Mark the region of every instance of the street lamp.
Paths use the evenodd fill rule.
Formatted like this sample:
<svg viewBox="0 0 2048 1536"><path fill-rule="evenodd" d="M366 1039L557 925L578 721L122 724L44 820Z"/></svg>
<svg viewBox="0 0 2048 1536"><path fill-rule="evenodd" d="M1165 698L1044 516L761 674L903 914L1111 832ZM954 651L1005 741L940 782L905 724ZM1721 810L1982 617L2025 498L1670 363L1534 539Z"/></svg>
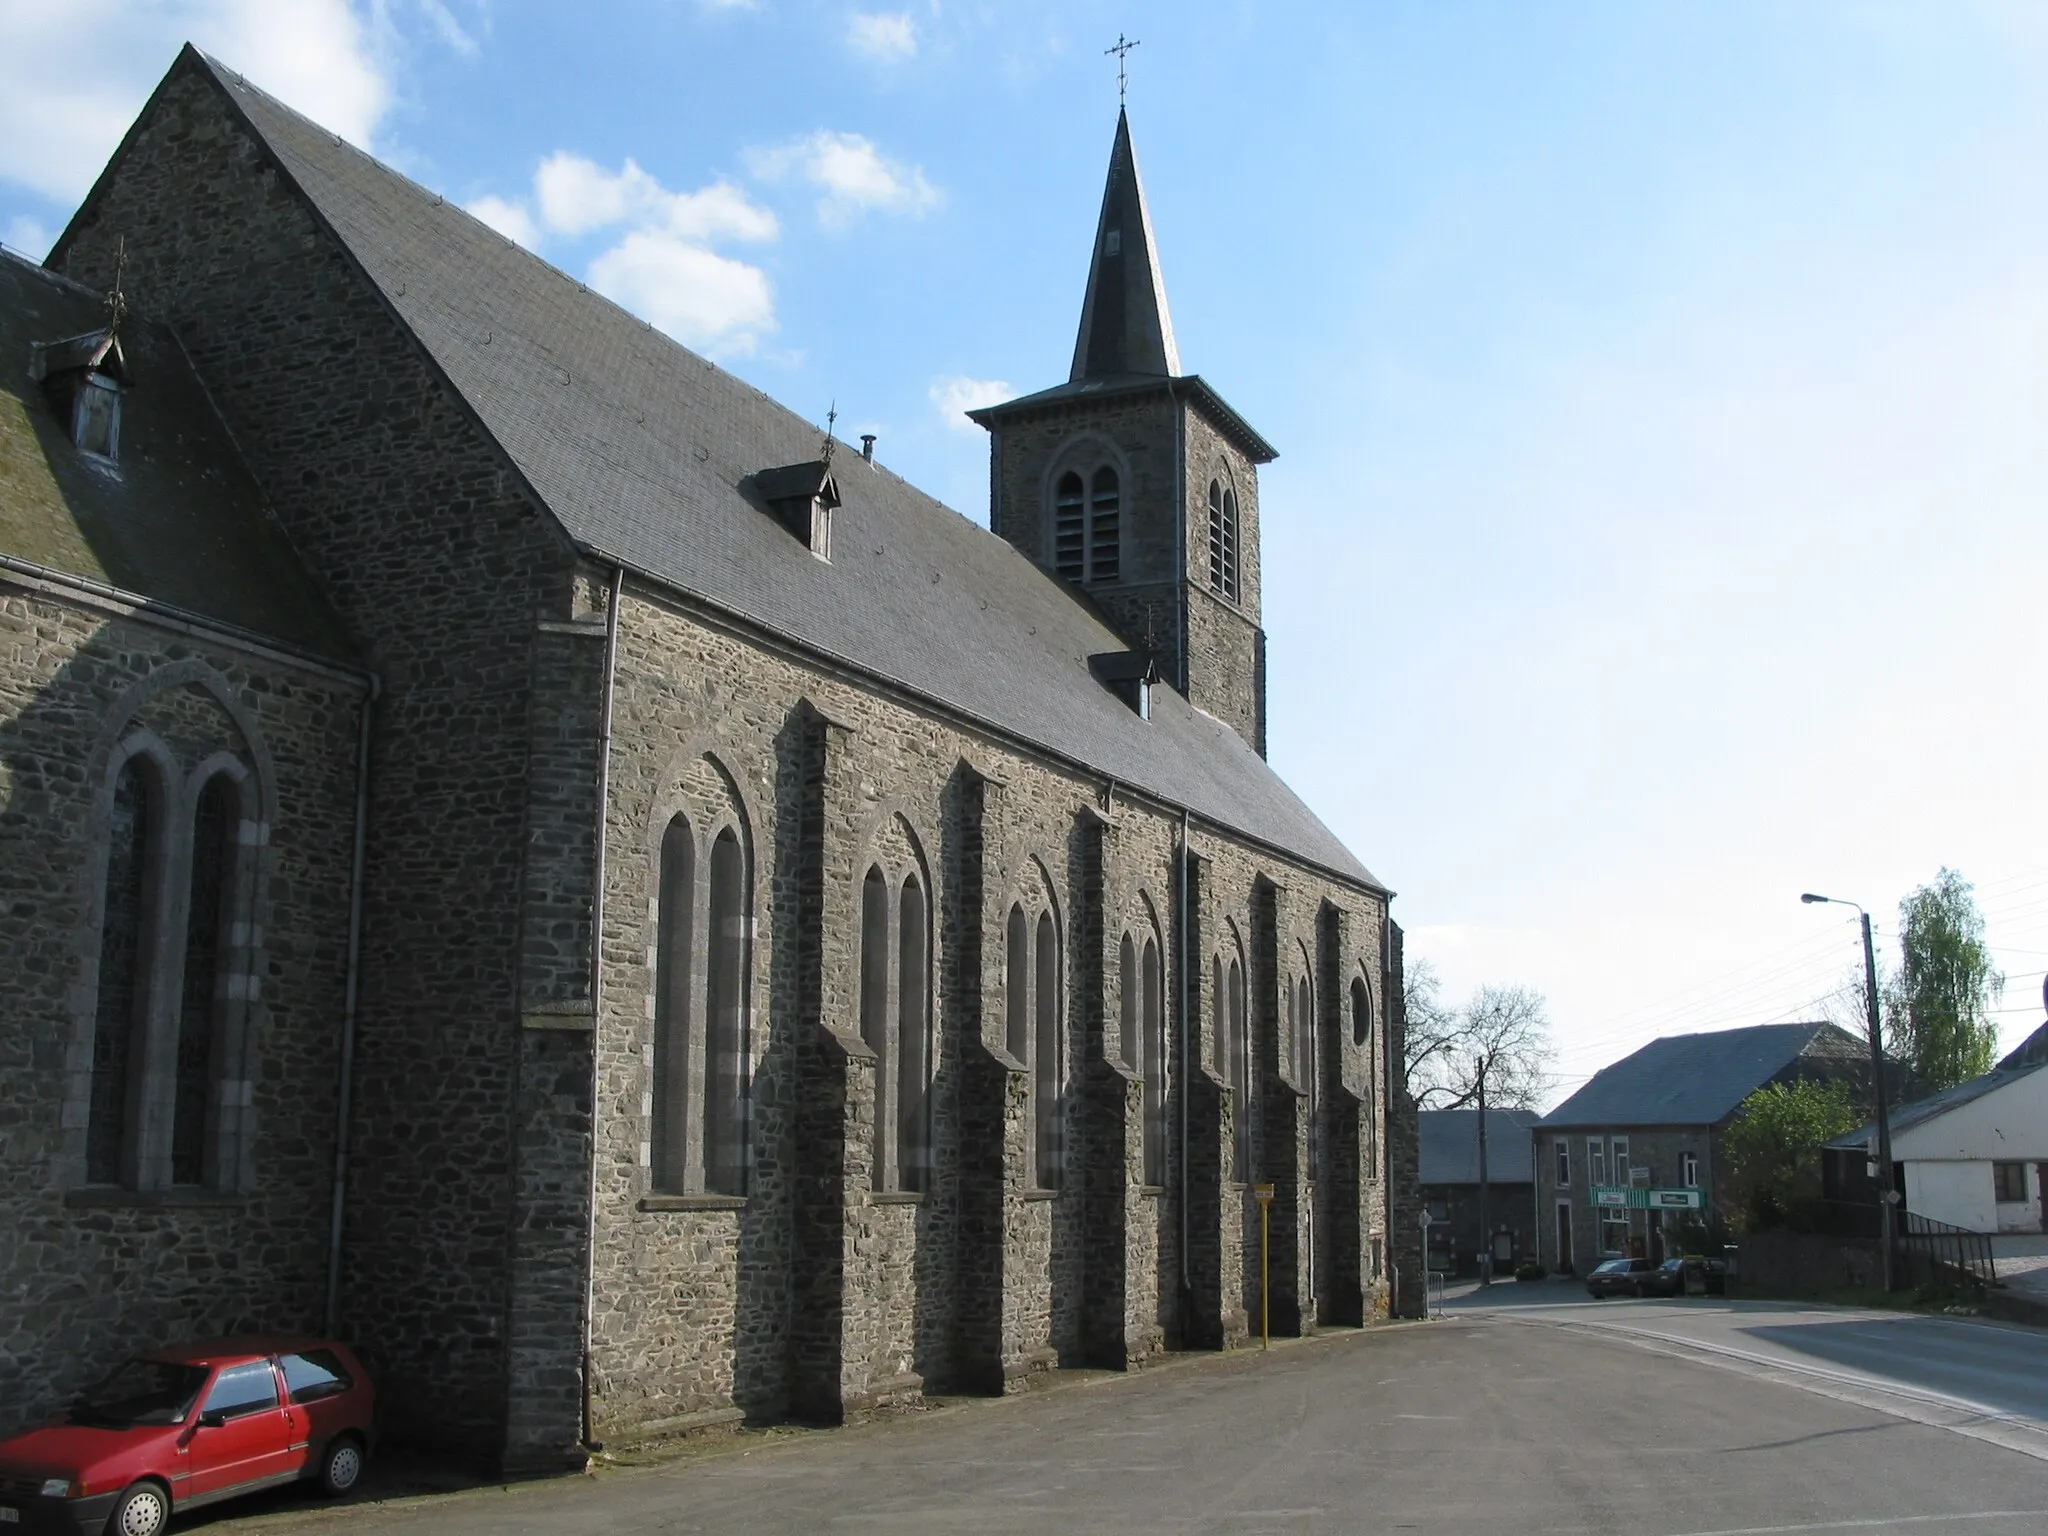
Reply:
<svg viewBox="0 0 2048 1536"><path fill-rule="evenodd" d="M1881 1271L1883 1290L1892 1291L1895 1231L1895 1194L1885 1084L1885 1064L1881 1044L1879 1006L1870 915L1855 902L1804 892L1799 899L1806 904L1836 904L1852 906L1860 915L1866 979L1866 1003L1868 1036L1872 1063L1878 1169L1881 1199L1882 1266Z"/></svg>

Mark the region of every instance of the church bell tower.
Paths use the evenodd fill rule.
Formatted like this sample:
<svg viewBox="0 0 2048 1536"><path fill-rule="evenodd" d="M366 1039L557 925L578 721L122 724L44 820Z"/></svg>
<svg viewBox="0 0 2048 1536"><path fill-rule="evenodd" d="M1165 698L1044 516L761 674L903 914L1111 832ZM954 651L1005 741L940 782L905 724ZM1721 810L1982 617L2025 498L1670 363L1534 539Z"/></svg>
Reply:
<svg viewBox="0 0 2048 1536"><path fill-rule="evenodd" d="M1258 468L1276 453L1199 375L1183 374L1127 117L1120 110L1090 263L1070 377L1064 384L969 414L991 435L991 527L1042 568L1081 589L1133 647L1156 656L1160 674L1196 706L1230 724L1262 756L1265 751L1265 637L1261 626Z"/></svg>

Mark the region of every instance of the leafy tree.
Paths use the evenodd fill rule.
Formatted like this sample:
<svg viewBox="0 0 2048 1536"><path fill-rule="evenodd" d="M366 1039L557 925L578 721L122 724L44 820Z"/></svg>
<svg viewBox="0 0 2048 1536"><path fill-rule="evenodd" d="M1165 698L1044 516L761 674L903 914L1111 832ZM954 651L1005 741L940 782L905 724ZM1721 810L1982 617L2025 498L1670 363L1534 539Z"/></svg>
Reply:
<svg viewBox="0 0 2048 1536"><path fill-rule="evenodd" d="M1828 1141L1858 1126L1864 1118L1848 1085L1835 1081L1802 1080L1768 1085L1749 1094L1725 1133L1723 1146L1739 1216L1750 1230L1781 1225L1796 1208L1820 1196L1819 1150Z"/></svg>
<svg viewBox="0 0 2048 1536"><path fill-rule="evenodd" d="M1941 1090L1990 1071L1994 1063L1999 1031L1989 1011L2005 980L1993 967L1970 883L1955 871L1943 867L1932 882L1915 890L1900 903L1901 964L1888 989L1888 1049L1932 1090Z"/></svg>
<svg viewBox="0 0 2048 1536"><path fill-rule="evenodd" d="M1554 1055L1545 999L1531 988L1520 986L1483 986L1464 1007L1454 1009L1442 1004L1438 976L1425 960L1412 970L1404 990L1409 1010L1407 1086L1424 1109L1459 1107L1477 1102L1483 1074L1486 1103L1492 1107L1535 1108L1548 1091L1551 1081L1548 1066Z"/></svg>

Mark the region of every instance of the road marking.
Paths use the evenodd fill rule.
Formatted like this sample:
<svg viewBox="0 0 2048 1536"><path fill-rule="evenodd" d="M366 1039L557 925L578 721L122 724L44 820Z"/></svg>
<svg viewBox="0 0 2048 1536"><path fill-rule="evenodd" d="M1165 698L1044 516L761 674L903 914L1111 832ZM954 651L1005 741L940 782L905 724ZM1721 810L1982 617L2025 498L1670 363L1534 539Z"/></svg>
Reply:
<svg viewBox="0 0 2048 1536"><path fill-rule="evenodd" d="M2048 1510L2025 1510L2021 1511L1988 1511L1951 1514L1884 1517L1761 1527L1734 1528L1678 1533L1673 1536L1787 1536L1791 1533L1861 1530L1881 1530L1920 1525L1966 1521L2030 1519L2048 1515Z"/></svg>
<svg viewBox="0 0 2048 1536"><path fill-rule="evenodd" d="M2011 1449L2037 1460L2048 1461L2048 1425L2030 1416L2013 1413L1961 1397L1859 1373L1853 1374L1785 1360L1684 1335L1621 1324L1504 1317L1505 1321L1607 1337L1639 1349L1747 1374L1895 1417ZM1830 1528L1793 1526L1789 1530ZM1963 1415L1963 1423L1944 1415Z"/></svg>

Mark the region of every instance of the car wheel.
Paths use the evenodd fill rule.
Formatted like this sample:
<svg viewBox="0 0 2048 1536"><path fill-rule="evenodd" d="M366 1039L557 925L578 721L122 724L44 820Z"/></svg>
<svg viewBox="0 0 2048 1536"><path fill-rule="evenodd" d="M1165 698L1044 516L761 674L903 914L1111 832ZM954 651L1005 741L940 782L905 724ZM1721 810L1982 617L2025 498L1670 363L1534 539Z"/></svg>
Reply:
<svg viewBox="0 0 2048 1536"><path fill-rule="evenodd" d="M133 1484L117 1500L103 1528L109 1536L158 1536L167 1528L170 1511L169 1497L161 1485L146 1481Z"/></svg>
<svg viewBox="0 0 2048 1536"><path fill-rule="evenodd" d="M351 1435L343 1435L329 1441L321 1460L317 1480L321 1493L330 1496L339 1496L350 1492L360 1479L364 1466L364 1452L361 1442Z"/></svg>

